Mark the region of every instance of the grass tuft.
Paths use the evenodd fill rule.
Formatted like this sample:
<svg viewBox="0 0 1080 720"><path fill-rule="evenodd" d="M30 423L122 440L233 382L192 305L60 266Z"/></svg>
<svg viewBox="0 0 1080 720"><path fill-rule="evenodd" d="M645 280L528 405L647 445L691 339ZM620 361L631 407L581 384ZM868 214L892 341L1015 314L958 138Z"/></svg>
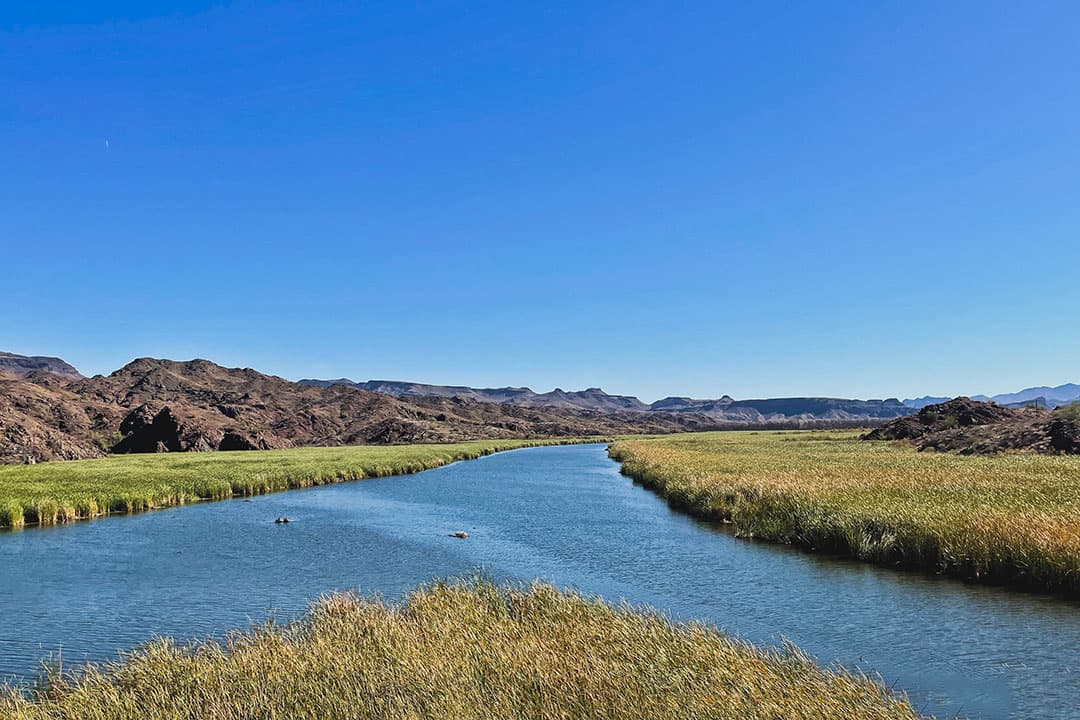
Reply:
<svg viewBox="0 0 1080 720"><path fill-rule="evenodd" d="M181 646L164 639L150 643L118 663L80 669L75 675L47 677L35 692L0 694L0 716L13 720L232 720L240 718L276 718L332 720L443 718L618 718L623 719L704 718L754 720L914 720L917 716L909 704L863 676L821 669L794 648L760 650L699 624L674 624L652 612L618 608L539 583L523 589L477 582L437 583L412 593L402 604L391 605L350 595L333 595L315 603L306 619L289 626L264 625L215 643Z"/></svg>

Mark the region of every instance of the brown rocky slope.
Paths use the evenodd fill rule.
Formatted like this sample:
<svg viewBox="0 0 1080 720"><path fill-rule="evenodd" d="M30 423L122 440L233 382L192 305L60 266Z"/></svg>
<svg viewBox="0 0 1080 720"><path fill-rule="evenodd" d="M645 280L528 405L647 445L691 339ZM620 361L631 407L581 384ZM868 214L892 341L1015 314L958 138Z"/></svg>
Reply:
<svg viewBox="0 0 1080 720"><path fill-rule="evenodd" d="M866 440L903 440L911 442L920 450L933 450L972 454L991 454L1007 451L1030 451L1043 454L1080 454L1080 406L1067 406L1051 412L1033 407L1011 408L961 397L947 402L925 407L916 414L892 421L862 436Z"/></svg>
<svg viewBox="0 0 1080 720"><path fill-rule="evenodd" d="M109 444L119 439L118 432L109 437L110 428L117 428L121 414L120 408L110 408L86 401L78 395L67 390L63 379L50 373L32 374L17 376L0 372L0 463L20 463L54 459L76 459L100 455Z"/></svg>
<svg viewBox="0 0 1080 720"><path fill-rule="evenodd" d="M581 436L709 429L708 419L694 416L523 408L456 398L397 398L346 386L312 387L248 369L228 369L205 360L177 361L141 358L109 375L75 380L48 372L0 376L0 462L14 463L93 457L112 452L143 452L260 449L323 445L447 442L485 438Z"/></svg>

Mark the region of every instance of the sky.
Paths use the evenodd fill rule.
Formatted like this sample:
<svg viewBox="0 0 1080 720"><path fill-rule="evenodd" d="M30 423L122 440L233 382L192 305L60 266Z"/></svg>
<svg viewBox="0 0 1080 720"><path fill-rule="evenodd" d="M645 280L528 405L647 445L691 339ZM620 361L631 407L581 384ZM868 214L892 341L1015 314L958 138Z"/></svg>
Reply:
<svg viewBox="0 0 1080 720"><path fill-rule="evenodd" d="M0 3L0 351L61 356L89 374L110 372L136 357L202 358L288 377L392 379L481 386L598 387L651 400L668 395L754 397L812 395L871 398L986 393L1080 380L1080 5L1069 2L418 2L141 2Z"/></svg>

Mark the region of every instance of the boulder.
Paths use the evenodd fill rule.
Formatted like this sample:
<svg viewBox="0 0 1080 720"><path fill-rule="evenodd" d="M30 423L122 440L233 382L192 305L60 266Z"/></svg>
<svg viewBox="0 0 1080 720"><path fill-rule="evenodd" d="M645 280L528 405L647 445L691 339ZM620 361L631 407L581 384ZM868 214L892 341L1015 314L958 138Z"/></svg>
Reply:
<svg viewBox="0 0 1080 720"><path fill-rule="evenodd" d="M121 431L124 435L123 439L111 448L113 453L137 453L203 451L214 449L219 443L212 440L208 433L196 425L178 416L168 407L164 407L147 419L152 410L148 405L142 405L131 411L121 422Z"/></svg>

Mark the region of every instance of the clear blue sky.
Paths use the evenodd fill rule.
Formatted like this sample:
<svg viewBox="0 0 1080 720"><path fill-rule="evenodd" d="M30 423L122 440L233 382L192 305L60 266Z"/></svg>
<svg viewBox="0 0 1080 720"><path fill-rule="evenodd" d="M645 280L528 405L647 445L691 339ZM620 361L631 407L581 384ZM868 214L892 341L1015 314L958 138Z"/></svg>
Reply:
<svg viewBox="0 0 1080 720"><path fill-rule="evenodd" d="M915 2L893 3L542 2L169 3L135 2L0 5L0 350L63 356L87 373L108 372L137 356L200 357L295 378L348 376L481 385L593 386L643 397L821 395L874 397L1007 391L1034 384L1080 381L1080 6L1072 2Z"/></svg>

